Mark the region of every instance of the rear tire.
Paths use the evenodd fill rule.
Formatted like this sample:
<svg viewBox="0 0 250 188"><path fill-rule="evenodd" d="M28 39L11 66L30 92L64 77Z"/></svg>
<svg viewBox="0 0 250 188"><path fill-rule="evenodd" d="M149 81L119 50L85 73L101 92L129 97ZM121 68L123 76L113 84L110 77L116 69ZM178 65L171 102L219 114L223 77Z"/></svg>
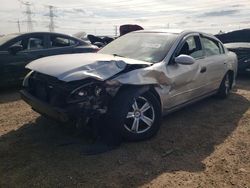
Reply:
<svg viewBox="0 0 250 188"><path fill-rule="evenodd" d="M231 89L232 85L232 81L230 80L232 80L229 73L227 73L224 77L220 85L217 95L219 98L223 99L227 98L230 94Z"/></svg>
<svg viewBox="0 0 250 188"><path fill-rule="evenodd" d="M155 135L160 128L161 112L160 104L157 98L153 94L149 92L143 93L138 92L140 88L134 88L132 89L124 90L116 96L110 107L109 116L109 124L112 125L114 131L115 129L121 137L128 141L139 141L143 140L148 139Z"/></svg>

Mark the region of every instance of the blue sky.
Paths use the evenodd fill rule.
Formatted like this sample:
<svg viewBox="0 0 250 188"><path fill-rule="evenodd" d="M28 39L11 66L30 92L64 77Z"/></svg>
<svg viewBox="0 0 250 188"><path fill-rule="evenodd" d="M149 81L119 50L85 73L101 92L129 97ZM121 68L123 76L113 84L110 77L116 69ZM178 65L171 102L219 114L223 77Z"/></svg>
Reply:
<svg viewBox="0 0 250 188"><path fill-rule="evenodd" d="M32 13L33 27L35 31L44 31L48 30L49 19L48 18L48 9L45 5L51 5L55 6L55 21L56 27L55 31L71 34L81 31L94 34L106 34L110 35L114 34L115 27L127 23L134 24L138 24L142 26L146 29L162 29L169 28L198 30L211 33L218 33L220 30L227 31L235 30L241 28L250 28L250 0L226 0L222 1L214 0L130 0L56 0L29 0L32 4ZM0 8L0 34L12 33L18 31L16 20L20 20L21 26L21 31L27 31L25 11L25 6L21 4L18 0L0 0L1 5Z"/></svg>

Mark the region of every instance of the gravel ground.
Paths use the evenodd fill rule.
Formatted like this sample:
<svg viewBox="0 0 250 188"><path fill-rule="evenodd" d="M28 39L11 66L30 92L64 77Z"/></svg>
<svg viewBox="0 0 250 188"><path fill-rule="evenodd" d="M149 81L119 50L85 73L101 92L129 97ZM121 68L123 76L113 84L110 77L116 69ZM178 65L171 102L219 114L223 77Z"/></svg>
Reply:
<svg viewBox="0 0 250 188"><path fill-rule="evenodd" d="M17 91L10 90L0 92L0 187L120 187L218 187L250 187L250 76L238 80L237 90L226 100L220 100L212 97L178 111L163 118L161 130L156 137L148 141L133 143L124 143L117 149L97 156L81 156L82 147L90 141L85 136L78 134L74 131L61 126L54 122L41 117L20 99Z"/></svg>

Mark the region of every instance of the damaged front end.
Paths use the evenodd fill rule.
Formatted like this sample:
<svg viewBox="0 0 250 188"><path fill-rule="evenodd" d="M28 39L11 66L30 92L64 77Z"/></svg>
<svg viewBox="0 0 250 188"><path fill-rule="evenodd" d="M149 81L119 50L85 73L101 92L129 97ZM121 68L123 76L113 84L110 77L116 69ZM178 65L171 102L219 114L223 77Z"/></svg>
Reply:
<svg viewBox="0 0 250 188"><path fill-rule="evenodd" d="M85 124L94 117L100 116L106 113L110 102L114 96L115 96L122 84L113 78L115 78L136 69L142 69L152 64L135 60L128 60L128 59L112 55L96 54L72 54L70 55L64 55L48 57L39 59L27 65L26 68L32 70L26 77L23 83L24 89L21 93L22 97L27 103L31 105L33 109L43 115L48 116L61 121L75 121L79 119L79 117ZM56 62L60 62L60 65Z"/></svg>
<svg viewBox="0 0 250 188"><path fill-rule="evenodd" d="M80 124L88 124L90 121L106 114L111 103L114 98L121 89L129 85L138 85L142 86L149 85L153 86L158 85L163 85L171 83L171 79L166 77L164 71L166 70L159 64L154 64L147 62L120 57L115 55L93 54L72 54L70 55L65 55L55 56L39 59L27 65L28 69L32 70L26 77L23 82L24 90L21 91L22 98L36 111L41 114L63 122L80 122Z"/></svg>
<svg viewBox="0 0 250 188"><path fill-rule="evenodd" d="M91 78L86 79L77 81L67 82L61 81L54 77L50 76L40 73L36 72L32 72L25 80L25 89L21 91L21 96L27 103L31 105L34 110L41 114L60 121L62 122L73 121L81 121L81 123L87 124L93 117L97 117L102 115L106 113L110 101L114 96L118 90L120 86L108 86L105 82L96 80Z"/></svg>

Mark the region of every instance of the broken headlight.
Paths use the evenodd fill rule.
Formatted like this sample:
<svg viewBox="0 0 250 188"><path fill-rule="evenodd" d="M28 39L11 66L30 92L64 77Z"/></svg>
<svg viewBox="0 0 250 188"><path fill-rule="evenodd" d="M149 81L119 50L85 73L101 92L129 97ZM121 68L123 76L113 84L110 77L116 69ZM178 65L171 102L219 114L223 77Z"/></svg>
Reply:
<svg viewBox="0 0 250 188"><path fill-rule="evenodd" d="M103 88L102 88L98 86L96 86L94 92L95 96L99 97L100 96L103 94Z"/></svg>
<svg viewBox="0 0 250 188"><path fill-rule="evenodd" d="M87 100L92 100L93 98L97 98L103 96L105 92L105 90L102 86L96 85L91 84L91 85L86 86L82 86L78 88L71 92L70 96L68 101L71 102L77 102Z"/></svg>
<svg viewBox="0 0 250 188"><path fill-rule="evenodd" d="M88 95L87 90L86 92L83 88L83 90L80 90L76 92L76 95L80 97L83 97Z"/></svg>

